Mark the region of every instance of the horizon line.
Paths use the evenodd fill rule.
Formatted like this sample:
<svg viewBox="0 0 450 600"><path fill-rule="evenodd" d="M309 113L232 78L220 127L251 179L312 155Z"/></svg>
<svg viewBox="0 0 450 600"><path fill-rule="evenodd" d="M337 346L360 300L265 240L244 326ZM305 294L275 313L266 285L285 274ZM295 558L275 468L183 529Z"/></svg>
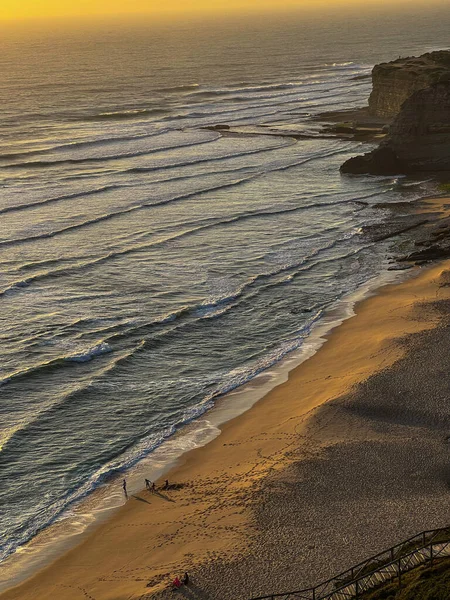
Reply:
<svg viewBox="0 0 450 600"><path fill-rule="evenodd" d="M342 0L330 7L328 0L307 0L307 4L300 6L249 6L231 9L220 8L216 9L190 9L182 10L170 9L151 11L137 11L133 12L121 11L108 13L103 12L45 15L37 15L13 17L0 17L0 25L58 23L70 21L83 22L95 22L99 20L140 19L177 22L182 19L197 20L203 20L218 16L225 19L231 17L250 17L270 15L285 15L295 13L317 14L326 5L328 14L335 14L343 11L354 10L358 7L358 0ZM436 7L440 5L450 9L447 0L427 0L426 4L423 0L396 0L388 5L380 5L378 0L365 0L364 11L375 11L379 13L390 12L406 7L410 9L422 9L427 10L432 6Z"/></svg>

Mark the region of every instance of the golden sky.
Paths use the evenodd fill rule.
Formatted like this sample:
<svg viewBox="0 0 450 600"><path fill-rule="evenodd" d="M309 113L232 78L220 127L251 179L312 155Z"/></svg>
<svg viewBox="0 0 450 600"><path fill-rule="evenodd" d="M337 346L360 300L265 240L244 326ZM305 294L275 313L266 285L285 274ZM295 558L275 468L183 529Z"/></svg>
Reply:
<svg viewBox="0 0 450 600"><path fill-rule="evenodd" d="M204 13L221 12L226 13L240 11L258 11L287 9L307 7L311 8L331 6L335 7L341 4L357 4L363 6L379 0L0 0L0 20L5 20L31 18L42 18L99 15L138 14L142 13L151 14L163 14Z"/></svg>

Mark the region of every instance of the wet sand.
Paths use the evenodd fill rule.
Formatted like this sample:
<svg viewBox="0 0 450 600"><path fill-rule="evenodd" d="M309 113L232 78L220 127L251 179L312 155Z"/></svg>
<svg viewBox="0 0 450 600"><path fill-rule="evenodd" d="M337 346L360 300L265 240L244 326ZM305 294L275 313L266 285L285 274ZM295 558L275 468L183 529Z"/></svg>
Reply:
<svg viewBox="0 0 450 600"><path fill-rule="evenodd" d="M448 375L450 340L450 261L422 270L418 276L400 284L383 287L377 295L358 304L357 314L335 330L318 353L290 373L288 381L274 389L245 414L222 426L222 434L208 445L184 455L182 462L168 477L182 487L155 494L145 491L131 497L127 503L76 547L23 584L0 595L1 600L61 599L124 600L174 596L166 587L173 577L187 569L192 575L192 587L177 592L191 598L235 599L311 585L422 529L446 525L450 505L448 436L450 432L450 382Z"/></svg>

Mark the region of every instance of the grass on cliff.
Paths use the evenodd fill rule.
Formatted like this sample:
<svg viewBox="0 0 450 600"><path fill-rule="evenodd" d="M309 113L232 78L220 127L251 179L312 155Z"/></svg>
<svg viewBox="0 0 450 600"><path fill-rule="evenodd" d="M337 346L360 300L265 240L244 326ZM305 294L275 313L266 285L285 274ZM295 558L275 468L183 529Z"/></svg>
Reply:
<svg viewBox="0 0 450 600"><path fill-rule="evenodd" d="M441 183L439 187L440 191L444 192L445 193L450 193L450 183Z"/></svg>
<svg viewBox="0 0 450 600"><path fill-rule="evenodd" d="M450 596L450 559L443 559L431 566L421 566L407 573L402 576L402 586L399 590L398 583L398 579L362 596L362 600L449 600Z"/></svg>

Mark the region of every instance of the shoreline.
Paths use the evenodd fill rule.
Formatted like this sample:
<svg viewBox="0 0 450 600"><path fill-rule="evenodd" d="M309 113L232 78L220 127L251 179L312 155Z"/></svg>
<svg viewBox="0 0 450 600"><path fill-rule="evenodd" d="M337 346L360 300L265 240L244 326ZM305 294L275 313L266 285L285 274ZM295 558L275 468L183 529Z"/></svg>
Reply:
<svg viewBox="0 0 450 600"><path fill-rule="evenodd" d="M209 465L206 473L234 470L233 486L237 485L234 478L242 476L242 454L254 460L255 445L248 443L245 452L238 451L238 458L232 447L256 432L263 437L268 436L266 429L277 431L280 440L299 437L297 430L288 432L273 423L296 421L303 424L312 410L333 398L337 398L378 370L386 368L389 361L396 362L403 353L391 340L434 326L428 320L421 323L400 317L396 330L385 329L366 332L372 334L371 344L378 350L384 344L391 345L388 359L372 358L367 355L368 348L360 348L357 362L361 368L356 374L349 369L355 362L355 356L344 357L339 350L341 339L368 330L368 314L375 308L383 317L383 299L397 297L398 310L411 311L417 300L417 291L422 289L423 298L431 301L435 296L434 274L442 272L443 267L434 265L419 275L402 283L381 287L376 295L357 304L356 317L350 318L325 337L329 342L305 362L290 371L287 381L276 386L245 413L220 426L221 435L206 445L184 454L170 473L170 478L186 484L185 488L171 492L170 504L165 498L148 496L143 492L133 498L106 521L95 528L81 543L19 586L0 594L1 599L36 598L55 598L57 580L73 580L73 562L88 553L93 560L86 561L82 577L88 587L93 585L92 576L96 582L92 598L139 598L144 593L155 591L166 585L171 572L160 572L161 555L174 552L165 547L164 539L175 534L166 532L172 522L183 523L189 516L189 505L208 503L208 498L194 489L192 482L200 479L211 482L205 473L205 464ZM148 535L163 540L156 553L160 563L145 566L147 575L132 584L107 586L99 584L98 577L88 571L97 571L100 561L103 569L117 573L116 562L127 561L127 549L133 548L133 562L136 562L136 548L144 546L149 542ZM242 552L246 545L241 530L249 530L245 509L241 514L223 515L232 540L213 540L207 552L235 552L237 547ZM120 539L119 544L123 549L114 556L114 568L108 559L101 561L98 556L105 548L102 536L111 530L127 527L125 540ZM263 460L254 471L244 489L259 484L269 474ZM202 544L191 554L187 543L184 554L178 549L175 556L180 564L189 565L188 555L199 556ZM144 540L141 533L132 536L133 527L124 525L131 520L142 519L145 514ZM263 439L257 452L277 452L278 441ZM292 396L292 388L298 386L299 382L303 384L301 408L297 406L298 398L292 397L286 406L284 395ZM65 598L79 598L79 587L73 588L66 582ZM154 508L160 518L170 512L169 524L155 521ZM282 466L270 466L270 472L289 467L289 460L284 460ZM187 502L186 497L193 494L197 497L196 502ZM347 375L338 378L336 373L339 369ZM202 561L195 558L189 568ZM330 371L336 374L330 384ZM153 504L148 516L148 504ZM65 570L65 576L55 575ZM230 451L224 451L224 446L230 447ZM147 587L149 578L154 582ZM319 380L322 387L318 394Z"/></svg>

